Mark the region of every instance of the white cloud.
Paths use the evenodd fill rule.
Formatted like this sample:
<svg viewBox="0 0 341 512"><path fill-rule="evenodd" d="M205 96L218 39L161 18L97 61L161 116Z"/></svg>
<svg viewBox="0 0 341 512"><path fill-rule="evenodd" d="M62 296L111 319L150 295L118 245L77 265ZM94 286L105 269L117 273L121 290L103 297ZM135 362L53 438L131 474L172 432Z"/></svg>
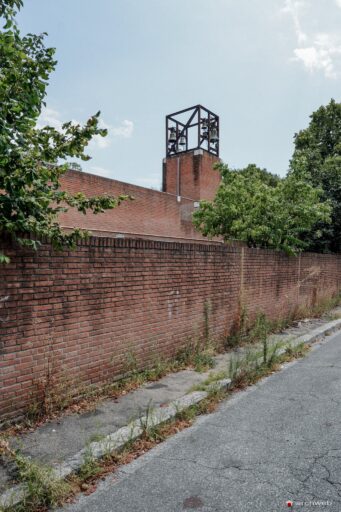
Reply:
<svg viewBox="0 0 341 512"><path fill-rule="evenodd" d="M99 135L94 136L91 144L93 148L104 149L110 146L115 137L129 138L133 135L134 127L134 123L129 120L123 120L119 126L113 126L100 119L99 124L100 128L105 128L108 130L108 134L105 138ZM61 114L57 110L47 107L43 107L42 111L37 124L39 128L48 125L53 127L60 131L61 131L63 122L61 118ZM76 120L71 120L75 124L82 124Z"/></svg>
<svg viewBox="0 0 341 512"><path fill-rule="evenodd" d="M341 68L341 41L327 33L320 33L315 36L312 46L300 48L295 48L294 53L297 61L302 61L305 67L311 72L318 70L322 70L327 78L336 78L338 75Z"/></svg>
<svg viewBox="0 0 341 512"><path fill-rule="evenodd" d="M307 34L303 31L300 20L300 13L305 6L306 6L306 2L299 0L285 0L285 4L282 10L283 13L288 13L291 17L293 22L296 35L299 44L305 43L307 39Z"/></svg>
<svg viewBox="0 0 341 512"><path fill-rule="evenodd" d="M294 50L295 55L297 58L297 60L301 60L307 68L311 71L315 68L313 67L318 67L318 58L316 49L313 47L309 47L311 48L299 48Z"/></svg>
<svg viewBox="0 0 341 512"><path fill-rule="evenodd" d="M133 135L134 127L134 123L129 120L123 120L119 126L113 126L106 123L102 120L100 120L99 125L101 128L105 128L109 131L106 137L103 137L99 135L94 136L92 143L95 146L100 149L104 149L110 146L114 138L118 137L125 138L129 138Z"/></svg>
<svg viewBox="0 0 341 512"><path fill-rule="evenodd" d="M47 107L43 107L37 124L39 129L47 125L57 129L57 130L61 130L62 128L62 124L63 124L60 118L61 117L59 112L51 108Z"/></svg>
<svg viewBox="0 0 341 512"><path fill-rule="evenodd" d="M309 16L306 12L303 19L307 22L313 19L318 19L318 12L312 12L316 4L310 2L299 0L285 0L284 6L282 12L289 14L292 19L298 45L294 50L294 60L302 63L309 72L322 71L326 78L337 78L341 73L341 38L340 34L326 31L320 32L303 30L301 20L303 10L309 10ZM341 0L336 0L337 5L341 6Z"/></svg>
<svg viewBox="0 0 341 512"><path fill-rule="evenodd" d="M128 120L123 120L120 126L118 127L113 127L111 128L113 136L121 136L125 138L129 138L132 136L134 128L134 124L132 121Z"/></svg>

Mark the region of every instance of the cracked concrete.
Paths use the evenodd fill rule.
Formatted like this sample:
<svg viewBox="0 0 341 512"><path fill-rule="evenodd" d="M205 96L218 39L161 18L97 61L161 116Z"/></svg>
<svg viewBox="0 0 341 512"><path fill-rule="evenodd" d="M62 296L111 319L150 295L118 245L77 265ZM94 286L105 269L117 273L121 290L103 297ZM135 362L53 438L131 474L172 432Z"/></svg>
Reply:
<svg viewBox="0 0 341 512"><path fill-rule="evenodd" d="M148 512L155 511L170 512L197 509L201 512L276 512L287 509L286 500L294 501L294 510L318 510L322 508L332 512L341 512L341 438L340 434L341 414L341 373L335 369L341 359L341 334L335 334L322 343L303 360L286 365L281 372L276 373L245 391L237 393L230 399L223 402L215 413L199 418L194 426L178 434L104 480L92 495L80 497L76 503L65 507L58 512ZM314 504L314 499L323 502L325 506Z"/></svg>

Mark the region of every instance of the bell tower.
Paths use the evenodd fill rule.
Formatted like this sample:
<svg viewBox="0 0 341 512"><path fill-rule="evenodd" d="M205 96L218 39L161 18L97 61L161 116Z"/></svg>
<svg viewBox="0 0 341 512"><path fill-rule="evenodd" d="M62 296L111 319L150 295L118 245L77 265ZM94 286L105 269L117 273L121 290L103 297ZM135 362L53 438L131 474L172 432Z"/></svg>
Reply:
<svg viewBox="0 0 341 512"><path fill-rule="evenodd" d="M166 157L163 162L163 185L162 190L180 197L190 198L197 201L203 199L212 200L220 183L220 175L218 170L212 169L215 163L220 162L219 153L219 117L201 105L197 105L166 116Z"/></svg>

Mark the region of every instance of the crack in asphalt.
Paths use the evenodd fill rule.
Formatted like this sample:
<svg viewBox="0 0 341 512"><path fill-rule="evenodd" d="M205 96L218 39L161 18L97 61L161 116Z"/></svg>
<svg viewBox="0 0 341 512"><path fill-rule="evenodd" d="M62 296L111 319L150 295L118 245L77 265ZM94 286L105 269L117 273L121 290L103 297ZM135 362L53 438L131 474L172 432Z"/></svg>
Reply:
<svg viewBox="0 0 341 512"><path fill-rule="evenodd" d="M222 471L228 469L236 469L242 471L251 471L254 469L250 468L242 468L239 464L237 465L231 464L224 466L212 466L205 464L193 459L181 458L165 457L159 456L159 458L167 461L182 462L186 462L198 465L206 469L210 469L216 471Z"/></svg>
<svg viewBox="0 0 341 512"><path fill-rule="evenodd" d="M292 496L296 493L282 485L277 484L273 480L263 479L259 478L260 470L253 467L246 467L242 464L230 464L222 466L211 466L192 459L182 458L164 457L160 457L167 461L182 462L186 462L195 464L207 469L213 470L219 474L214 475L218 478L226 480L231 481L231 477L223 474L218 473L222 471L229 469L234 469L241 472L253 472L256 479L259 483L266 484L276 488L280 491L285 491L288 495ZM266 461L262 461L260 462L256 462L249 464L252 466L266 465L269 463Z"/></svg>
<svg viewBox="0 0 341 512"><path fill-rule="evenodd" d="M292 464L285 465L294 479L293 485L297 484L297 489L289 488L287 486L277 483L272 480L260 478L263 473L262 466L266 466L267 470L270 462L266 461L252 462L247 465L242 463L238 464L233 463L229 464L216 466L203 463L195 459L172 457L159 457L167 461L183 462L197 465L206 469L214 471L216 477L226 480L231 481L231 476L222 474L225 470L232 469L241 472L251 472L257 481L262 484L266 484L276 488L281 492L287 493L288 497L292 497L301 495L305 495L305 501L307 501L307 496L311 496L311 501L325 501L325 498L320 498L311 493L311 489L309 486L309 480L314 478L314 472L317 466L319 466L326 471L326 476L319 475L319 479L324 481L331 486L333 493L333 500L337 503L341 502L338 498L341 498L341 490L337 486L341 486L341 482L334 481L331 476L331 471L326 464L321 461L327 457L339 459L341 457L329 455L333 452L337 451L341 452L340 448L331 448L326 451L316 456L303 458L305 460L312 460L308 467L298 471L304 472L307 475L302 478L297 473L297 468ZM292 461L292 456L286 459ZM260 434L258 431L251 431ZM298 455L297 459L302 460Z"/></svg>
<svg viewBox="0 0 341 512"><path fill-rule="evenodd" d="M303 491L307 492L311 491L308 485L308 481L314 477L314 470L318 465L325 470L328 476L323 476L319 474L319 480L322 480L328 483L337 494L337 496L341 498L341 491L335 486L340 484L340 482L334 482L331 478L331 474L330 470L327 466L320 461L327 457L328 457L330 452L336 450L340 451L340 449L328 449L327 451L321 454L312 457L312 462L307 470L308 474L304 479L300 479L291 469L293 476L303 484L298 491L299 494ZM321 501L325 501L326 498L320 498L313 495L313 500ZM335 497L333 497L333 500L341 504L341 500L339 500ZM338 458L337 456L332 458Z"/></svg>

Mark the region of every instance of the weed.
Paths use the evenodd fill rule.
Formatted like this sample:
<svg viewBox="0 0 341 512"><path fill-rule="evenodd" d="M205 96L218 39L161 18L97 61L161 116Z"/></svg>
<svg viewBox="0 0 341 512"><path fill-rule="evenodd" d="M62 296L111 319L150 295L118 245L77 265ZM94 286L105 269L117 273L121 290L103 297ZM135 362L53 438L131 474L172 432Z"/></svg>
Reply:
<svg viewBox="0 0 341 512"><path fill-rule="evenodd" d="M70 491L70 487L67 482L59 479L53 474L52 468L36 463L20 454L16 453L14 459L18 469L18 477L23 486L24 494L24 498L19 504L8 507L5 512L34 512L43 508L53 507L62 503Z"/></svg>
<svg viewBox="0 0 341 512"><path fill-rule="evenodd" d="M147 381L154 381L158 380L171 371L176 371L176 361L167 361L158 357L154 359L151 369L148 369L143 372L144 376Z"/></svg>
<svg viewBox="0 0 341 512"><path fill-rule="evenodd" d="M87 447L84 455L83 462L78 472L78 476L82 481L86 481L91 478L99 474L101 468L98 460L94 457L90 447Z"/></svg>
<svg viewBox="0 0 341 512"><path fill-rule="evenodd" d="M332 298L322 299L317 303L309 307L305 306L298 307L292 313L281 319L269 320L264 313L258 313L250 326L249 316L245 306L241 306L241 311L237 330L228 336L223 347L228 350L237 346L262 342L263 346L263 356L265 360L268 357L266 352L267 350L265 339L269 334L281 331L290 325L293 321L309 317L317 317L321 316L335 307L341 304L341 297L339 294ZM341 313L337 313L332 317L336 319L341 317Z"/></svg>
<svg viewBox="0 0 341 512"><path fill-rule="evenodd" d="M139 420L140 426L142 430L142 436L147 437L149 432L153 427L153 412L154 408L152 406L152 401L150 400L145 411L144 410L144 414L140 413Z"/></svg>
<svg viewBox="0 0 341 512"><path fill-rule="evenodd" d="M295 313L292 316L291 320L298 320L302 318L313 317L319 317L325 314L329 311L341 304L341 295L337 293L334 297L321 299L316 303L310 306L302 306L296 309Z"/></svg>
<svg viewBox="0 0 341 512"><path fill-rule="evenodd" d="M177 411L175 418L179 420L188 421L190 422L193 421L196 415L196 410L194 406L190 406L190 407L180 410Z"/></svg>
<svg viewBox="0 0 341 512"><path fill-rule="evenodd" d="M95 433L90 436L87 442L90 444L90 443L95 442L100 442L105 436L103 434Z"/></svg>
<svg viewBox="0 0 341 512"><path fill-rule="evenodd" d="M278 342L269 347L269 348L267 352L267 357L265 361L262 361L270 368L271 368L275 365L276 365L279 360L279 356L278 354L279 350L283 347L283 342Z"/></svg>
<svg viewBox="0 0 341 512"><path fill-rule="evenodd" d="M301 342L301 343L295 346L289 344L286 348L285 350L285 354L286 358L290 360L302 357L310 350L309 346L307 345L303 342Z"/></svg>
<svg viewBox="0 0 341 512"><path fill-rule="evenodd" d="M204 338L206 343L208 344L210 339L210 325L209 319L210 321L210 315L212 308L210 300L206 300L204 303Z"/></svg>
<svg viewBox="0 0 341 512"><path fill-rule="evenodd" d="M336 320L341 319L341 312L339 312L337 313L329 314L328 317L330 320Z"/></svg>
<svg viewBox="0 0 341 512"><path fill-rule="evenodd" d="M26 414L26 418L29 423L33 423L38 421L45 417L50 416L57 412L61 412L71 404L76 394L79 393L79 389L73 380L64 376L53 376L49 368L45 377L36 381L35 384L36 389L32 396L31 401Z"/></svg>
<svg viewBox="0 0 341 512"><path fill-rule="evenodd" d="M270 332L274 330L275 326L267 318L264 313L258 313L252 325L253 326L248 325L248 315L246 309L242 307L242 311L240 321L240 326L239 330L227 338L225 344L225 348L232 348L244 344L249 344L256 343L261 341L263 342Z"/></svg>
<svg viewBox="0 0 341 512"><path fill-rule="evenodd" d="M216 351L215 346L211 343L204 343L204 344L199 341L189 341L184 348L179 351L176 356L176 359L181 367L185 367L192 366L196 371L201 372L206 371L214 366L214 361L213 357Z"/></svg>
<svg viewBox="0 0 341 512"><path fill-rule="evenodd" d="M265 340L263 347L263 351L261 355L258 351L248 351L243 358L236 359L232 358L230 360L228 372L227 376L231 379L233 388L243 388L256 382L261 378L269 373L280 361L280 357L278 354L278 350L281 345L279 343L269 347Z"/></svg>
<svg viewBox="0 0 341 512"><path fill-rule="evenodd" d="M138 363L137 358L133 350L130 350L125 353L124 372L128 374L136 372L138 367Z"/></svg>
<svg viewBox="0 0 341 512"><path fill-rule="evenodd" d="M221 371L217 373L212 372L206 380L200 384L196 385L191 388L191 391L204 391L208 388L213 385L218 381L224 379L228 376L226 371Z"/></svg>

